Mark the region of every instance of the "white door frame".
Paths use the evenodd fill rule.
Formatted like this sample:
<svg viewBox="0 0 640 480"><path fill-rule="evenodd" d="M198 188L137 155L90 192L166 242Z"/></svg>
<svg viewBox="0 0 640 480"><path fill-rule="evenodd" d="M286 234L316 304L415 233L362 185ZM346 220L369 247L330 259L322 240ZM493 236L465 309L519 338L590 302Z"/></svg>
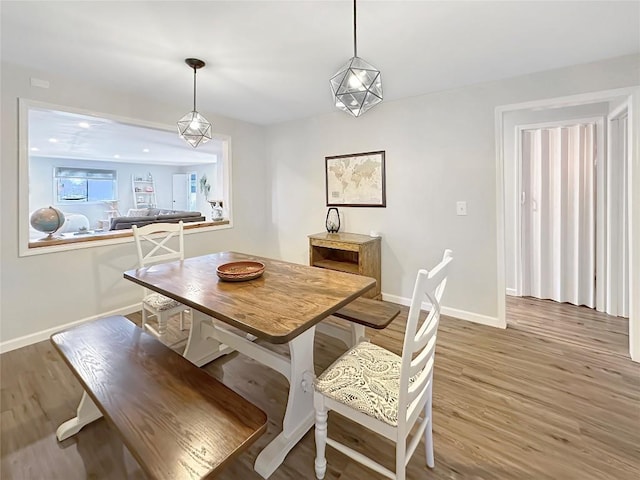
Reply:
<svg viewBox="0 0 640 480"><path fill-rule="evenodd" d="M630 280L629 331L630 355L632 360L640 363L640 188L640 129L634 127L640 124L640 87L632 87L586 93L562 97L498 106L495 110L496 183L497 267L497 289L498 323L502 328L506 328L506 287L505 234L504 165L504 114L511 111L536 108L544 108L565 107L610 100L624 96L628 97L628 129L631 134L629 140L629 236ZM638 201L633 200L637 197Z"/></svg>
<svg viewBox="0 0 640 480"><path fill-rule="evenodd" d="M624 160L625 164L621 165L608 161L607 168L607 222L615 224L614 228L607 228L606 271L607 285L614 285L613 289L607 289L607 294L605 300L605 310L613 315L620 315L618 301L619 295L617 286L620 278L619 268L621 261L620 255L624 253L619 249L620 243L618 217L616 210L619 205L614 205L613 199L618 191L618 185L614 183L619 176L614 173L619 173L621 168L626 168L630 174L630 171L626 164L630 159L630 155ZM612 140L613 129L611 124L625 114L628 118L631 107L631 103L629 98L607 115L607 155L609 159L613 157L613 148L618 146ZM631 174L628 175L626 188L630 192L631 182ZM629 153L631 146L631 135L627 135ZM627 205L627 210L632 206Z"/></svg>
<svg viewBox="0 0 640 480"><path fill-rule="evenodd" d="M579 124L596 124L596 154L595 161L598 168L595 177L597 183L596 192L604 191L604 171L605 165L602 153L606 151L604 129L606 116L588 117L517 125L515 126L516 170L517 191L521 195L523 190L522 181L522 132L526 130L545 128L562 127ZM515 212L516 216L515 221L516 242L514 251L515 259L515 279L516 283L515 296L522 296L523 271L522 266L522 202ZM598 195L596 210L596 225L604 221L603 209L604 201ZM605 243L600 239L596 239L596 258L598 262L605 255ZM605 280L604 262L601 266L597 263L595 272L600 283ZM596 287L596 296L599 289L599 283Z"/></svg>

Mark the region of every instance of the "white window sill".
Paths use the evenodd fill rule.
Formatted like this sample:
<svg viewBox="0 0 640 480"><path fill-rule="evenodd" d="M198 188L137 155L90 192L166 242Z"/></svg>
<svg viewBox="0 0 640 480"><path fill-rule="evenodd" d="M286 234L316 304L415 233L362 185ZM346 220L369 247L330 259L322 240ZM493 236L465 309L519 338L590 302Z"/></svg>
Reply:
<svg viewBox="0 0 640 480"><path fill-rule="evenodd" d="M21 248L20 257L43 254L112 245L133 242L133 233L131 229L119 230L99 232L92 234L75 235L73 234L62 234L50 240L30 240L26 249ZM214 222L212 221L184 224L184 235L232 228L232 224L230 220L223 220Z"/></svg>

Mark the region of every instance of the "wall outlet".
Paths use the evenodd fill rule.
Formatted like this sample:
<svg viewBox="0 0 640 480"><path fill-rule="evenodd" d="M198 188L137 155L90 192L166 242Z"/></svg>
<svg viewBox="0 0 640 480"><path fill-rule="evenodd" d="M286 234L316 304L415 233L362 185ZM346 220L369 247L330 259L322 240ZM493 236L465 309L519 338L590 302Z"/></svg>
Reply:
<svg viewBox="0 0 640 480"><path fill-rule="evenodd" d="M465 201L458 201L456 204L456 214L459 216L466 216L467 214L467 202Z"/></svg>

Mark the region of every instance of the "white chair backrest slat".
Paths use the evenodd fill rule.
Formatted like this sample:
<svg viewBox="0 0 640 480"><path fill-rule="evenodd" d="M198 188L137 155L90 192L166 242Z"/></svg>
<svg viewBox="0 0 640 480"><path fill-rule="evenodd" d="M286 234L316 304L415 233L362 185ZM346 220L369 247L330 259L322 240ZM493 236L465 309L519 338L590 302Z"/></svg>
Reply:
<svg viewBox="0 0 640 480"><path fill-rule="evenodd" d="M142 227L132 226L138 254L139 267L142 267L153 264L176 260L184 260L183 222L177 223L158 223L147 225ZM170 240L177 236L178 242L178 249L171 248L168 244ZM144 253L143 242L153 247L146 254ZM165 235L161 237L156 236L163 232Z"/></svg>
<svg viewBox="0 0 640 480"><path fill-rule="evenodd" d="M400 382L398 423L405 425L411 425L410 420L414 420L426 402L429 383L432 379L437 331L441 311L440 301L446 285L447 277L452 259L452 250L446 250L440 263L430 271L422 270L418 272L409 312L403 347ZM424 320L420 322L420 315L423 296L425 294L431 306L431 310ZM412 382L410 386L410 378L417 376Z"/></svg>
<svg viewBox="0 0 640 480"><path fill-rule="evenodd" d="M433 375L432 375L434 359L432 358L428 364L428 369L430 373L421 374L420 381L421 390L417 390L418 386L415 386L416 390L410 390L409 395L413 399L408 402L406 417L406 425L413 425L417 417L423 409L429 397L427 396L428 389L433 379ZM399 422L405 419L399 416ZM415 384L411 386L414 387Z"/></svg>
<svg viewBox="0 0 640 480"><path fill-rule="evenodd" d="M435 335L433 338L433 342L421 351L411 363L409 377L413 379L408 388L407 403L411 404L418 396L423 395L425 385L431 378L433 370L436 341Z"/></svg>
<svg viewBox="0 0 640 480"><path fill-rule="evenodd" d="M438 326L439 314L439 308L432 307L432 309L425 320L422 324L419 331L415 336L412 346L413 351L417 351L423 349L433 338L436 334Z"/></svg>
<svg viewBox="0 0 640 480"><path fill-rule="evenodd" d="M168 246L167 243L175 236L175 232L170 232L169 234L162 238L162 241L158 242L150 235L141 235L141 238L150 244L155 246L147 253L143 256L142 261L146 263L153 260L160 261L162 257L171 257L174 259L180 256L180 252ZM156 253L158 252L167 252L165 253Z"/></svg>
<svg viewBox="0 0 640 480"><path fill-rule="evenodd" d="M436 344L436 335L433 335L430 340L426 347L421 350L417 349L415 350L419 353L411 360L409 367L409 376L410 378L420 373L434 353Z"/></svg>

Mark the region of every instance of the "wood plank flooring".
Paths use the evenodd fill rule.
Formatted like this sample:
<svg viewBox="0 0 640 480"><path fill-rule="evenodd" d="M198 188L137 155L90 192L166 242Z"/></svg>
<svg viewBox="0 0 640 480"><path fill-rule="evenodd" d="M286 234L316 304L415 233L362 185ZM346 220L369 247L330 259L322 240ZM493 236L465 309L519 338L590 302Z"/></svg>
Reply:
<svg viewBox="0 0 640 480"><path fill-rule="evenodd" d="M640 476L640 366L609 346L623 344L622 330L612 323L602 325L586 311L565 305L549 305L545 309L527 300L518 305L509 301L509 310L519 312L506 331L443 317L438 335L434 391L434 435L436 466L433 471L425 467L424 449L420 447L408 465L408 479L537 480L637 480ZM103 420L97 421L61 444L55 440L55 428L74 415L82 390L48 341L3 354L0 358L1 389L0 478L7 480L142 479L144 474ZM220 473L221 480L260 479L251 467L260 449L279 432L287 396L287 382L282 376L241 355L232 354L206 366L206 371L266 411L269 417L268 431L252 448ZM393 445L347 420L330 416L329 435L356 446L391 468L393 464ZM271 480L313 479L314 440L311 430L293 450ZM379 480L383 478L328 447L327 480ZM385 331L367 331L373 341L399 354L407 311L404 306L401 315ZM346 349L339 341L318 333L316 340L316 368L319 373ZM534 324L550 323L555 327L542 333L525 321L529 316ZM173 321L170 342L180 341L187 333L177 331ZM285 346L276 346L277 351L286 352Z"/></svg>
<svg viewBox="0 0 640 480"><path fill-rule="evenodd" d="M611 316L583 306L578 307L549 300L545 300L529 297L518 297L506 296L507 310L507 321L509 325L518 326L520 330L578 346L605 353L613 353L629 359L628 319L620 317Z"/></svg>

